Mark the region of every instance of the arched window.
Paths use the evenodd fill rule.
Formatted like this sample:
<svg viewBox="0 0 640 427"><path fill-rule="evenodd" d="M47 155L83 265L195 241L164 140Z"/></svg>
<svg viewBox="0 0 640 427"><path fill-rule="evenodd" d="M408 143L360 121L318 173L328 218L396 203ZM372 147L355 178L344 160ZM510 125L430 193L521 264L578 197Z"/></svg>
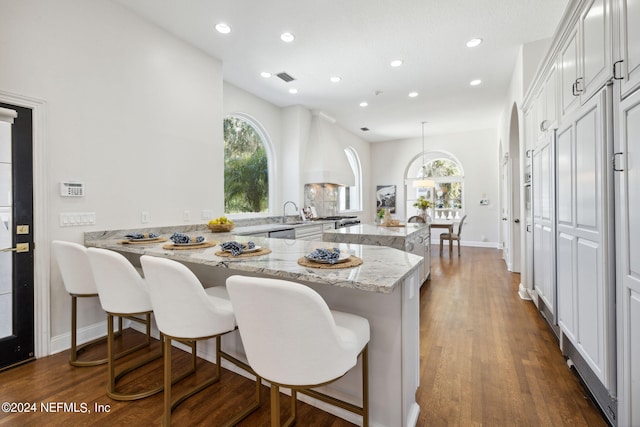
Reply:
<svg viewBox="0 0 640 427"><path fill-rule="evenodd" d="M359 158L355 149L351 147L347 147L344 151L350 165L355 178L355 186L340 187L339 191L340 211L342 212L355 211L360 211L362 208L362 170Z"/></svg>
<svg viewBox="0 0 640 427"><path fill-rule="evenodd" d="M421 157L417 158L414 164L410 166L409 170L416 171L412 178L419 179L424 175L435 183L435 188L414 188L408 185L407 200L407 217L420 213L419 209L412 207L416 200L421 196L430 201L431 205L428 211L433 219L448 218L461 218L464 214L464 173L461 163L452 155L445 152L433 151L424 154L424 166Z"/></svg>
<svg viewBox="0 0 640 427"><path fill-rule="evenodd" d="M239 115L233 115L224 119L224 193L225 213L242 213L267 212L269 208L270 180L270 170L272 170L270 159L270 148L267 135L258 122L247 116Z"/></svg>

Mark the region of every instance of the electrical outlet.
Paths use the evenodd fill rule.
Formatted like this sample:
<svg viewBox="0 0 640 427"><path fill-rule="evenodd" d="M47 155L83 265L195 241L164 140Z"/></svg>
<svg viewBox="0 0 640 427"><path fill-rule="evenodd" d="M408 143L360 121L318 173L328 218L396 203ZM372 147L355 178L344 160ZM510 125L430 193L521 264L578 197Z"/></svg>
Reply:
<svg viewBox="0 0 640 427"><path fill-rule="evenodd" d="M211 210L202 210L201 213L201 219L204 220L209 220L213 218L213 211Z"/></svg>
<svg viewBox="0 0 640 427"><path fill-rule="evenodd" d="M144 224L149 222L150 220L149 212L147 211L142 211L141 214L141 223L143 223Z"/></svg>
<svg viewBox="0 0 640 427"><path fill-rule="evenodd" d="M183 210L183 221L190 221L190 212L189 210L185 210L184 212Z"/></svg>

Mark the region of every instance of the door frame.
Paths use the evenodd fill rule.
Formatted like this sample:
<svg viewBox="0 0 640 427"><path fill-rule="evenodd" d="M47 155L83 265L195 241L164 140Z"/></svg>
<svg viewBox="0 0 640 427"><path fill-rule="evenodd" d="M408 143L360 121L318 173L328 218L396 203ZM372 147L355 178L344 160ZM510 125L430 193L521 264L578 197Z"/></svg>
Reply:
<svg viewBox="0 0 640 427"><path fill-rule="evenodd" d="M34 250L34 345L36 358L47 356L50 352L50 269L49 228L46 214L49 210L48 194L45 185L48 172L46 157L47 121L47 103L43 100L15 94L0 90L0 102L32 109L33 135L33 170Z"/></svg>

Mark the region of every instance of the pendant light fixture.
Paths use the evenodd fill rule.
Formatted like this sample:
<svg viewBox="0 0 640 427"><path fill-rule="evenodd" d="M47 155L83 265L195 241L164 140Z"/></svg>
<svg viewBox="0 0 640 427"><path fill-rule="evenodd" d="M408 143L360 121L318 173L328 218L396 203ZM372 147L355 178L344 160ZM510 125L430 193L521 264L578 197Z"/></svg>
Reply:
<svg viewBox="0 0 640 427"><path fill-rule="evenodd" d="M421 177L413 182L413 188L431 188L435 187L435 181L429 178L426 170L425 159L424 136L424 127L427 122L422 122L422 158Z"/></svg>

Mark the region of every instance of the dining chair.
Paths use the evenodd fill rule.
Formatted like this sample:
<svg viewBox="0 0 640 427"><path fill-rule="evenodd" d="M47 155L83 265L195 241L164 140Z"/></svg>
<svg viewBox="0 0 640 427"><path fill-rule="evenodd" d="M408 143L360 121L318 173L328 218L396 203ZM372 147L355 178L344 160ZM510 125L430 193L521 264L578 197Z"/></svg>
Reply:
<svg viewBox="0 0 640 427"><path fill-rule="evenodd" d="M425 219L421 216L416 216L418 215L410 217L407 221L409 223L426 223Z"/></svg>
<svg viewBox="0 0 640 427"><path fill-rule="evenodd" d="M444 233L440 234L440 254L442 257L443 251L443 244L445 240L449 240L449 255L452 256L453 250L453 241L457 241L458 252L458 256L460 256L460 244L462 227L467 215L464 215L460 221L458 228L457 233Z"/></svg>
<svg viewBox="0 0 640 427"><path fill-rule="evenodd" d="M241 362L222 351L221 344L221 336L236 330L236 322L233 309L227 293L223 286L204 288L193 272L183 264L169 259L143 255L140 260L148 287L156 323L164 338L164 407L162 424L168 427L171 423L171 412L183 401L219 381L221 374L221 357L231 361L255 376L255 372L246 364ZM196 342L215 338L216 350L216 364L214 376L193 387L174 399L172 397L172 384L196 371ZM172 340L192 346L191 370L187 374L172 379ZM246 410L229 421L224 425L234 425L260 407L260 378L256 376L256 389L255 402Z"/></svg>
<svg viewBox="0 0 640 427"><path fill-rule="evenodd" d="M369 409L368 394L368 343L370 339L369 320L353 314L330 310L323 298L314 290L302 284L283 280L233 275L226 282L249 365L271 385L271 427L280 427L280 387L291 388L291 407L286 426L296 422L296 409L297 391L329 404L335 405L362 416L362 426L368 426ZM313 388L338 380L356 365L361 354L362 382L362 407L319 392Z"/></svg>

